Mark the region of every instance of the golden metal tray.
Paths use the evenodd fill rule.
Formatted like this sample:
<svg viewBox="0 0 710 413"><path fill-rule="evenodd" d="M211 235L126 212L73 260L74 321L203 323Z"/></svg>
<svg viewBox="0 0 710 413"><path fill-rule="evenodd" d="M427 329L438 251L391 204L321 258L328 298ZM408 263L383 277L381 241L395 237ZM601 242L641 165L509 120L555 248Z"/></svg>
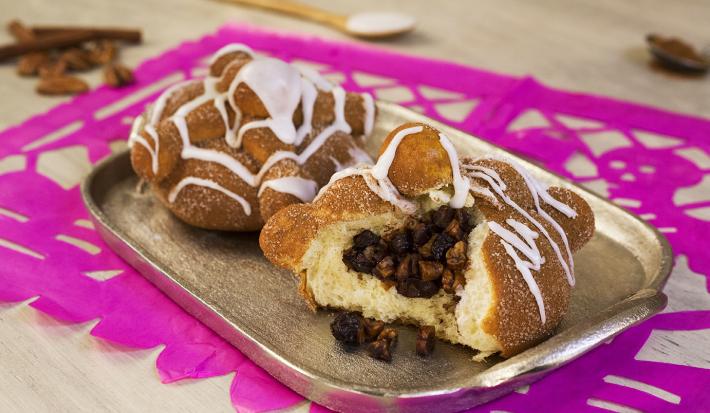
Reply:
<svg viewBox="0 0 710 413"><path fill-rule="evenodd" d="M423 360L414 354L415 331L408 327L400 327L400 339L391 364L373 360L363 352L345 352L330 335L329 324L332 318L327 311L310 312L297 293L296 281L292 274L270 265L259 250L256 233L233 234L196 229L179 222L149 193L137 193L137 178L131 170L128 152L118 154L100 163L82 184L82 195L100 233L110 247L176 302L226 339L279 380L300 394L335 410L365 412L396 411L404 412L457 411L488 401L538 379L549 371L570 361L624 330L662 310L667 301L661 290L671 269L672 253L666 240L657 230L626 211L554 174L486 142L394 104L378 102L378 117L372 139L366 144L369 153L375 153L386 133L403 122L412 121L426 122L443 131L462 154L506 153L528 168L539 179L553 185L572 187L588 201L596 215L596 236L575 256L577 280L568 314L552 338L510 359L493 359L482 363L472 361L473 352L462 347L439 342L431 359Z"/></svg>

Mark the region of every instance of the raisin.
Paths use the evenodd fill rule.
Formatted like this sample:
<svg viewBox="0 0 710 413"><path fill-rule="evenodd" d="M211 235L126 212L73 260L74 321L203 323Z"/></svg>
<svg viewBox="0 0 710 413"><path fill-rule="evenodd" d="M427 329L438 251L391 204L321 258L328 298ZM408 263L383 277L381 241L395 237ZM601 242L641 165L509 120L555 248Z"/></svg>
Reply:
<svg viewBox="0 0 710 413"><path fill-rule="evenodd" d="M363 342L365 335L365 328L363 318L361 315L355 312L340 312L330 324L331 332L335 339L346 344L353 345L357 345Z"/></svg>
<svg viewBox="0 0 710 413"><path fill-rule="evenodd" d="M441 230L445 229L453 218L456 211L448 206L444 205L437 210L432 214L432 223Z"/></svg>
<svg viewBox="0 0 710 413"><path fill-rule="evenodd" d="M391 256L387 256L380 260L373 270L373 274L378 277L383 278L388 278L394 275L396 267L393 259Z"/></svg>
<svg viewBox="0 0 710 413"><path fill-rule="evenodd" d="M455 216L464 232L468 233L475 227L472 216L464 209L457 209Z"/></svg>
<svg viewBox="0 0 710 413"><path fill-rule="evenodd" d="M383 331L385 326L384 322L378 320L368 319L364 319L364 323L365 341L369 342L378 339L380 335Z"/></svg>
<svg viewBox="0 0 710 413"><path fill-rule="evenodd" d="M390 348L390 343L385 339L379 339L375 341L370 343L369 343L367 347L367 351L370 357L387 362L390 362L392 358Z"/></svg>
<svg viewBox="0 0 710 413"><path fill-rule="evenodd" d="M370 245L365 248L362 253L365 258L368 262L368 263L372 263L373 268L379 261L383 259L386 254L385 248L378 244Z"/></svg>
<svg viewBox="0 0 710 413"><path fill-rule="evenodd" d="M418 261L420 278L425 281L433 281L441 278L444 267L442 263L434 261L427 261L422 260Z"/></svg>
<svg viewBox="0 0 710 413"><path fill-rule="evenodd" d="M430 281L426 281L416 278L404 278L406 279L399 280L397 284L397 290L400 294L410 298L430 298L438 292L439 286L436 282Z"/></svg>
<svg viewBox="0 0 710 413"><path fill-rule="evenodd" d="M418 266L419 256L416 254L409 254L402 258L399 264L395 273L397 279L400 280L411 277L417 277L419 268Z"/></svg>
<svg viewBox="0 0 710 413"><path fill-rule="evenodd" d="M465 241L458 241L455 245L446 252L446 262L447 266L451 268L456 270L460 270L464 268L466 264L467 260L466 252L467 246Z"/></svg>
<svg viewBox="0 0 710 413"><path fill-rule="evenodd" d="M349 269L359 272L370 273L377 263L372 258L368 259L363 252L360 252L352 248L350 248L343 253L343 261Z"/></svg>
<svg viewBox="0 0 710 413"><path fill-rule="evenodd" d="M376 244L379 242L380 238L378 235L369 230L365 230L357 234L353 239L354 247L357 249L363 249L368 246Z"/></svg>
<svg viewBox="0 0 710 413"><path fill-rule="evenodd" d="M433 258L437 260L441 260L445 257L446 251L450 248L455 244L456 240L447 234L443 233L438 235L433 242L431 250Z"/></svg>
<svg viewBox="0 0 710 413"><path fill-rule="evenodd" d="M431 237L432 232L430 226L424 223L420 223L415 226L413 230L412 237L413 242L415 247L420 247L426 243Z"/></svg>
<svg viewBox="0 0 710 413"><path fill-rule="evenodd" d="M428 357L433 352L435 344L435 331L434 327L430 326L422 326L418 330L416 342L416 352L418 356L424 357Z"/></svg>
<svg viewBox="0 0 710 413"><path fill-rule="evenodd" d="M411 251L413 247L411 232L407 230L402 230L394 233L390 241L390 249L395 253L400 255Z"/></svg>

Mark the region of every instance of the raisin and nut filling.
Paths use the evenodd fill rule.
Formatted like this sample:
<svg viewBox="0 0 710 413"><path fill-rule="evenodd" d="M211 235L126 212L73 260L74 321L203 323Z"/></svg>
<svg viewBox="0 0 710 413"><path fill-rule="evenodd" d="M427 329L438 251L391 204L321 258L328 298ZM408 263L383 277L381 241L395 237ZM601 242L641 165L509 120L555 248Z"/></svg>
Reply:
<svg viewBox="0 0 710 413"><path fill-rule="evenodd" d="M386 327L384 322L377 320L366 318L356 312L340 312L331 323L331 333L337 340L348 346L355 347L363 344L367 344L366 348L369 355L373 358L388 362L391 361L392 356L391 351L397 343L397 339L398 333L394 328Z"/></svg>
<svg viewBox="0 0 710 413"><path fill-rule="evenodd" d="M430 298L443 288L445 292L453 294L458 287L465 284L464 271L467 265L467 239L475 224L472 216L464 209L454 209L447 206L443 206L420 217L410 217L404 226L381 237L367 229L353 237L353 246L343 252L343 261L349 269L359 272L371 274L381 280L388 288L395 286L398 293L411 298L421 297Z"/></svg>

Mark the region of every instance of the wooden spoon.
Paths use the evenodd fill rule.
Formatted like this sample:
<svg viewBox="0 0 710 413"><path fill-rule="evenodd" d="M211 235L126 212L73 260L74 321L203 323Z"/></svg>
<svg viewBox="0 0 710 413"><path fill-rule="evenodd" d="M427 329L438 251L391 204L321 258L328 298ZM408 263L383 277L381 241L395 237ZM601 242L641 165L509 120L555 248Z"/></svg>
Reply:
<svg viewBox="0 0 710 413"><path fill-rule="evenodd" d="M319 23L328 25L348 34L359 37L375 39L396 36L410 31L414 29L416 21L413 17L399 13L385 12L373 12L357 13L349 16L337 14L292 0L221 0L228 2L262 8L311 20Z"/></svg>

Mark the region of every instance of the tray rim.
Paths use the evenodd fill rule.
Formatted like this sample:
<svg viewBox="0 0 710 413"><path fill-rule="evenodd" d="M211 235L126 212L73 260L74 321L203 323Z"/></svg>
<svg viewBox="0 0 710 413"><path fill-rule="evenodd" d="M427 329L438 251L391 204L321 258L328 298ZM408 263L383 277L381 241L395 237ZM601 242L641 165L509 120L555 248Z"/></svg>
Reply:
<svg viewBox="0 0 710 413"><path fill-rule="evenodd" d="M586 197L593 197L650 231L660 246L660 265L650 283L629 297L612 305L593 317L570 327L532 348L473 376L480 379L465 386L438 390L391 393L364 386L354 386L342 381L318 375L308 369L299 367L264 345L233 323L223 319L210 305L191 292L184 289L169 276L141 245L134 245L130 238L111 222L93 197L92 188L96 177L107 167L129 155L129 149L113 154L97 163L81 183L82 199L100 235L112 250L179 305L229 342L277 379L305 397L327 406L343 406L332 400L333 396L351 400L364 398L376 403L379 407L372 411L386 410L407 411L407 400L415 401L414 410L435 405L440 409L444 399L448 402L480 397L479 391L493 391L497 394L483 402L499 397L517 387L533 382L552 370L573 360L627 329L649 318L663 309L667 301L662 289L669 276L673 262L672 250L666 238L654 227L627 210L561 176L501 147L463 131L457 130L470 139L475 139L493 149L509 154L526 167L542 170L554 176ZM412 118L431 124L440 129L456 129L395 104L377 101L378 110L398 111ZM577 330L601 333L581 335L576 341L588 340L582 345L574 348L567 347L562 354L551 351L568 336L576 334ZM541 352L528 363L516 363L518 358L536 349ZM611 321L624 317L628 322L620 327ZM231 329L238 337L225 334L224 327ZM478 402L462 406L471 408ZM221 328L214 324L224 324ZM516 375L510 375L511 369Z"/></svg>

